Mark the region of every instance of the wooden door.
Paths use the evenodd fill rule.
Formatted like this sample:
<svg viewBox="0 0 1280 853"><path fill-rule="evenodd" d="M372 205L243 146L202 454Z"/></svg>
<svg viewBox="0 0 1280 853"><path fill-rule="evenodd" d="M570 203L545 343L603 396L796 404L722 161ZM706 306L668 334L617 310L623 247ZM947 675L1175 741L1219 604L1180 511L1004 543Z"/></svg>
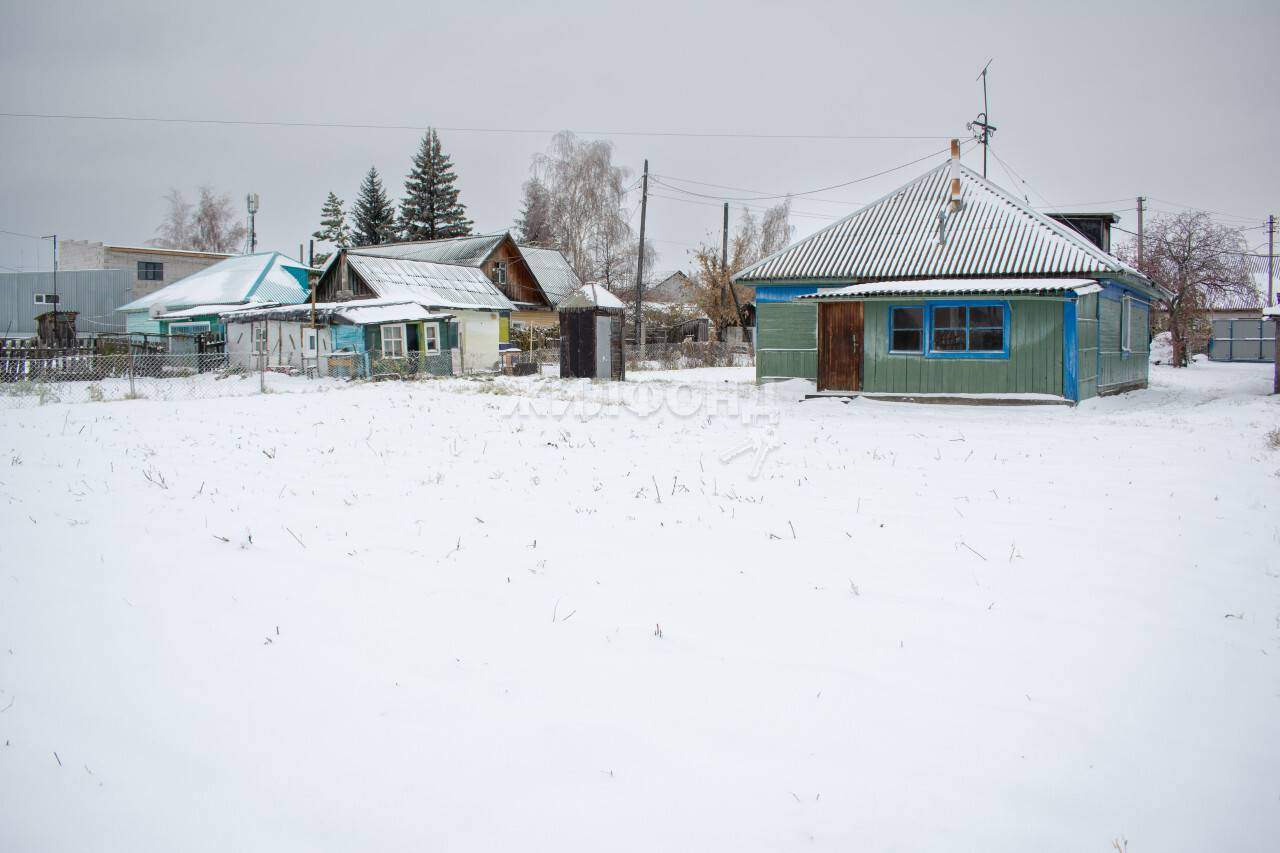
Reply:
<svg viewBox="0 0 1280 853"><path fill-rule="evenodd" d="M863 322L863 306L862 302L840 301L836 302L820 302L818 311L817 390L824 391L855 392L860 390L862 374Z"/></svg>

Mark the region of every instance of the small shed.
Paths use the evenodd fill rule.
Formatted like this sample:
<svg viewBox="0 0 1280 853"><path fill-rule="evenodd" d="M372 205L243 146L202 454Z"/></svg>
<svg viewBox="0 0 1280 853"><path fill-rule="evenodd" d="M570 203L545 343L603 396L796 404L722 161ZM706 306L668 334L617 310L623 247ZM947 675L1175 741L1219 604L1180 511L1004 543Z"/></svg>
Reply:
<svg viewBox="0 0 1280 853"><path fill-rule="evenodd" d="M36 338L42 346L61 347L74 347L77 342L77 334L76 325L77 311L49 311L36 316L37 330Z"/></svg>
<svg viewBox="0 0 1280 853"><path fill-rule="evenodd" d="M625 357L623 347L624 305L617 297L601 286L587 284L561 303L558 309L560 329L560 375L564 378L595 378L619 380L625 379Z"/></svg>

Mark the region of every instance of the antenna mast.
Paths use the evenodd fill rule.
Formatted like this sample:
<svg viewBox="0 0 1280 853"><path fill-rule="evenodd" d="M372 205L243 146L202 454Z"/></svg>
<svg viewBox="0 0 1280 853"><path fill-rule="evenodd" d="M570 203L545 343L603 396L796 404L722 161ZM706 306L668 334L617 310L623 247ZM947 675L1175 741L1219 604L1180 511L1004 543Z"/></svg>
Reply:
<svg viewBox="0 0 1280 853"><path fill-rule="evenodd" d="M968 127L971 132L977 132L977 137L983 148L983 162L982 175L986 179L988 170L988 149L990 136L997 130L996 126L989 123L989 113L987 83L988 69L994 59L990 59L985 65L976 79L981 80L983 89L983 110L974 121L969 123Z"/></svg>

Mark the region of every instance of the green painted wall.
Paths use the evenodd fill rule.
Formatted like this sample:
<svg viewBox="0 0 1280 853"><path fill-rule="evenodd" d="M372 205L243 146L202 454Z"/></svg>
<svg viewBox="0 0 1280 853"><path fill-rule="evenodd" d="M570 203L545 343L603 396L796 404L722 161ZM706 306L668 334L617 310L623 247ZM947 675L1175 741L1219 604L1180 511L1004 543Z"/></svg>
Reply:
<svg viewBox="0 0 1280 853"><path fill-rule="evenodd" d="M1134 300L1130 314L1131 352L1122 352L1121 344L1122 302L1118 299L1108 298L1105 294L1099 300L1099 366L1098 391L1105 394L1110 389L1135 383L1146 384L1149 370L1149 308Z"/></svg>
<svg viewBox="0 0 1280 853"><path fill-rule="evenodd" d="M777 303L758 303L757 316L756 362L756 381L780 378L797 378L816 379L817 359L817 304Z"/></svg>
<svg viewBox="0 0 1280 853"><path fill-rule="evenodd" d="M890 305L924 305L924 300L897 299L890 301L865 301L864 362L863 390L872 393L1006 393L1032 393L1062 395L1063 367L1062 302L1054 300L1009 300L1010 356L1006 359L963 359L929 358L914 354L889 354L888 349L888 310Z"/></svg>
<svg viewBox="0 0 1280 853"><path fill-rule="evenodd" d="M1077 301L1077 345L1078 359L1077 363L1078 391L1080 401L1097 396L1099 360L1098 355L1098 340L1099 326L1097 316L1099 299L1097 293L1080 296Z"/></svg>
<svg viewBox="0 0 1280 853"><path fill-rule="evenodd" d="M126 329L127 333L150 334L161 334L160 322L151 318L146 310L126 312Z"/></svg>

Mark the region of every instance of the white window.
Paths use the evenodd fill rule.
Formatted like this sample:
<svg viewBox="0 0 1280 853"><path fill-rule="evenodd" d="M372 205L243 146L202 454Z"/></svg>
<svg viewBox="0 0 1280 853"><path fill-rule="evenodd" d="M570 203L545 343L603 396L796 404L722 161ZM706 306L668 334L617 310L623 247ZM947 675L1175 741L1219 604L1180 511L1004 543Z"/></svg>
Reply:
<svg viewBox="0 0 1280 853"><path fill-rule="evenodd" d="M405 353L405 327L402 323L395 325L385 325L381 327L382 343L382 354L386 357L403 357Z"/></svg>
<svg viewBox="0 0 1280 853"><path fill-rule="evenodd" d="M202 322L172 323L169 326L169 332L173 335L192 335L208 333L211 331L211 325L207 320Z"/></svg>
<svg viewBox="0 0 1280 853"><path fill-rule="evenodd" d="M56 304L60 301L58 296L56 294L48 293L36 293L33 297L33 303L37 305L48 304Z"/></svg>
<svg viewBox="0 0 1280 853"><path fill-rule="evenodd" d="M438 327L435 323L424 324L424 331L423 352L434 353L439 351Z"/></svg>
<svg viewBox="0 0 1280 853"><path fill-rule="evenodd" d="M260 325L254 324L253 329L253 352L260 354L265 354L268 350L268 330L265 322Z"/></svg>
<svg viewBox="0 0 1280 853"><path fill-rule="evenodd" d="M507 283L507 263L504 261L496 261L493 270L495 284L502 286Z"/></svg>
<svg viewBox="0 0 1280 853"><path fill-rule="evenodd" d="M1132 348L1132 331L1131 327L1132 305L1132 300L1129 295L1125 295L1121 301L1120 325L1121 324L1120 332L1121 348L1123 352L1131 352Z"/></svg>
<svg viewBox="0 0 1280 853"><path fill-rule="evenodd" d="M304 335L305 339L305 351L307 355L315 355L317 350L317 332L314 330L306 330Z"/></svg>

